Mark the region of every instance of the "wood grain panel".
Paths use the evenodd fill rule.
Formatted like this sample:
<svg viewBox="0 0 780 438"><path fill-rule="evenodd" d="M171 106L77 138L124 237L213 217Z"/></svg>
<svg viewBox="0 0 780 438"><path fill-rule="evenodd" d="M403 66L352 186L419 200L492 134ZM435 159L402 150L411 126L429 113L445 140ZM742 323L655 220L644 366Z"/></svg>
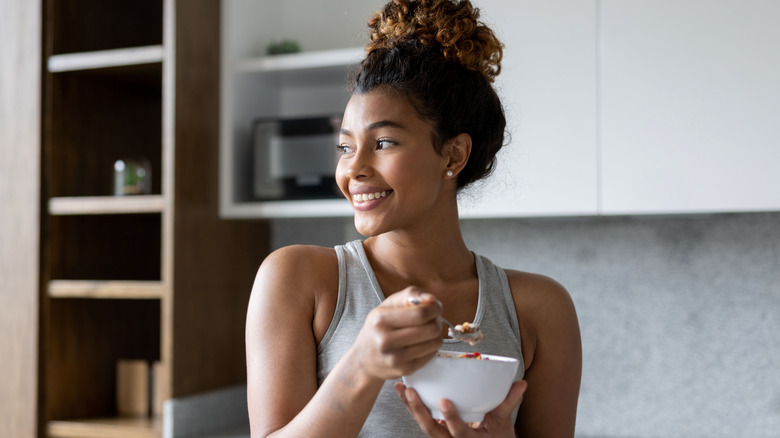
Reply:
<svg viewBox="0 0 780 438"><path fill-rule="evenodd" d="M220 9L218 0L178 0L176 4L176 122L175 225L172 347L173 351L172 390L174 396L245 382L244 328L246 307L255 271L268 250L268 224L260 222L221 220L218 216L219 69L219 24Z"/></svg>
<svg viewBox="0 0 780 438"><path fill-rule="evenodd" d="M39 1L3 1L0 16L0 152L0 377L0 435L12 437L31 438L37 435L36 405L37 401L39 272L38 267L39 243L40 112L41 5Z"/></svg>

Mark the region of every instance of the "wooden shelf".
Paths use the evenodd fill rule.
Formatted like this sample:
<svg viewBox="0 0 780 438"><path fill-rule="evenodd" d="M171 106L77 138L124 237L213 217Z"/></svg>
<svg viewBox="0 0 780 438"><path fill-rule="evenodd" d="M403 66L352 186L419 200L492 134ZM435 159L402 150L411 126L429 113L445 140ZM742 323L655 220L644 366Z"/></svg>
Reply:
<svg viewBox="0 0 780 438"><path fill-rule="evenodd" d="M327 50L268 56L246 59L237 64L234 71L238 74L261 74L264 81L284 87L323 85L342 85L346 82L347 70L350 66L358 64L364 56L364 48L348 48L344 49Z"/></svg>
<svg viewBox="0 0 780 438"><path fill-rule="evenodd" d="M239 62L235 70L240 73L259 72L291 72L301 70L326 68L329 67L341 67L359 63L362 59L365 53L363 48L346 48L340 49L306 52L268 56L248 59Z"/></svg>
<svg viewBox="0 0 780 438"><path fill-rule="evenodd" d="M48 71L53 73L99 69L156 63L162 63L164 56L163 45L152 45L154 46L135 47L107 50L88 52L60 54L50 56L47 63Z"/></svg>
<svg viewBox="0 0 780 438"><path fill-rule="evenodd" d="M157 418L141 417L137 418L131 417L118 417L114 418L105 418L59 421L48 421L47 431L48 437L55 438L158 438L162 436L161 420Z"/></svg>
<svg viewBox="0 0 780 438"><path fill-rule="evenodd" d="M99 214L126 214L159 213L163 211L165 204L165 198L161 195L141 195L137 196L114 197L112 196L98 197L58 197L49 199L49 213L53 215L76 215Z"/></svg>
<svg viewBox="0 0 780 438"><path fill-rule="evenodd" d="M108 299L161 299L165 294L166 288L160 281L149 281L71 280L52 280L48 283L47 294L53 298L85 298Z"/></svg>
<svg viewBox="0 0 780 438"><path fill-rule="evenodd" d="M351 206L346 199L327 199L323 200L301 200L277 201L238 202L225 207L223 211L224 216L232 218L293 218L316 217L351 217L354 213Z"/></svg>

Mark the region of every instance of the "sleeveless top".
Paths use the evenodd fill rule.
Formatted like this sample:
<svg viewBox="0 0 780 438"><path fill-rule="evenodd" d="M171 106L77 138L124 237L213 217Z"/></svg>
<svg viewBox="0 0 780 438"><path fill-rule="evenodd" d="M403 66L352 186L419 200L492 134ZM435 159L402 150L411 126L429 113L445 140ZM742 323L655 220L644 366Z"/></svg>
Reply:
<svg viewBox="0 0 780 438"><path fill-rule="evenodd" d="M339 275L338 297L334 316L317 349L317 370L318 386L322 383L341 357L354 342L369 312L384 300L385 296L379 285L360 240L336 246ZM445 339L442 349L463 352L476 352L513 357L520 360L515 381L523 378L524 370L518 320L507 277L504 271L485 257L475 254L479 285L478 305L474 322L481 325L487 339L474 346L452 339ZM395 380L387 380L384 385L359 435L366 438L426 437L392 387ZM513 421L517 413L515 409Z"/></svg>

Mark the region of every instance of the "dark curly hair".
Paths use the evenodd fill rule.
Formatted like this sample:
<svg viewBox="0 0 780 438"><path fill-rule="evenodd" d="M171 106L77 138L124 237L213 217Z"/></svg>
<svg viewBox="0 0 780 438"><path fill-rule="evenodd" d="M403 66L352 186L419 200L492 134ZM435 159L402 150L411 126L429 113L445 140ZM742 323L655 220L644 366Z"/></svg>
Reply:
<svg viewBox="0 0 780 438"><path fill-rule="evenodd" d="M351 94L364 93L380 88L405 96L420 117L433 125L432 142L436 151L441 154L445 142L461 133L468 133L472 140L472 150L467 164L458 175L458 189L462 188L486 176L493 170L496 156L504 143L506 120L501 102L492 85L495 76L499 74L503 47L490 28L478 21L480 11L467 0L396 0L388 3L368 21L372 39L366 48L367 55L353 74L350 84Z"/></svg>

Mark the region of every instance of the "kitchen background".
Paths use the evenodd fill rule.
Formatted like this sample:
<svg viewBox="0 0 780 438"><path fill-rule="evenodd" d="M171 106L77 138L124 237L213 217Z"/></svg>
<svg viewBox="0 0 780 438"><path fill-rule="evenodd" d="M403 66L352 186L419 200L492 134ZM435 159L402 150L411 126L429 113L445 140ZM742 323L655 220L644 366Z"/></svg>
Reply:
<svg viewBox="0 0 780 438"><path fill-rule="evenodd" d="M780 384L775 369L780 360L780 238L780 82L780 4L763 1L585 1L518 2L479 0L474 2L506 44L504 68L497 84L508 111L511 142L492 181L462 196L463 228L468 246L502 266L548 274L565 285L575 300L582 330L584 359L577 432L580 437L780 437ZM349 218L276 218L271 221L271 248L297 243L332 246L358 237ZM280 106L294 116L295 106Z"/></svg>
<svg viewBox="0 0 780 438"><path fill-rule="evenodd" d="M151 44L152 60L146 67L121 66L105 78L88 65L45 70L40 58L93 61L89 45L110 40L82 24L99 17L128 19L102 1L46 1L0 0L0 101L0 352L0 371L12 377L0 379L0 436L28 436L53 430L76 436L104 431L91 417L107 417L113 427L126 427L116 413L113 370L118 349L142 335L162 347L143 359L162 360L174 400L159 414L132 426L132 436L160 436L183 436L202 436L223 426L246 436L245 389L241 389L243 312L253 271L268 250L296 243L332 246L357 238L345 201L261 203L251 197L251 122L258 117L290 117L341 110L345 101L342 67L360 57L366 17L384 1L167 0L139 2L140 46ZM585 438L779 437L780 426L780 252L780 3L770 0L473 0L506 45L504 69L496 84L508 111L511 140L492 179L462 196L463 230L468 246L502 266L547 274L568 287L578 309L585 356L576 435ZM162 172L140 215L118 214L107 184L91 182L93 157L142 144L154 152L154 169ZM101 265L110 239L93 239L88 253L82 243L97 229L106 236L125 225L140 226L145 239L125 238L128 247L140 246L154 269L140 274L141 287ZM262 56L268 41L280 38L297 39L304 51L290 65ZM62 80L86 88L93 80L106 86L92 96L50 92ZM144 125L101 124L114 101L142 102L115 113ZM120 78L143 90L105 99ZM91 289L67 281L94 277L105 296L95 300ZM52 16L79 30L75 38L51 23ZM76 248L94 256L85 262L67 251ZM51 166L52 155L68 160L69 165ZM162 146L149 140L164 131ZM132 314L121 306L143 305ZM73 98L81 110L67 110ZM112 147L96 147L107 138Z"/></svg>

